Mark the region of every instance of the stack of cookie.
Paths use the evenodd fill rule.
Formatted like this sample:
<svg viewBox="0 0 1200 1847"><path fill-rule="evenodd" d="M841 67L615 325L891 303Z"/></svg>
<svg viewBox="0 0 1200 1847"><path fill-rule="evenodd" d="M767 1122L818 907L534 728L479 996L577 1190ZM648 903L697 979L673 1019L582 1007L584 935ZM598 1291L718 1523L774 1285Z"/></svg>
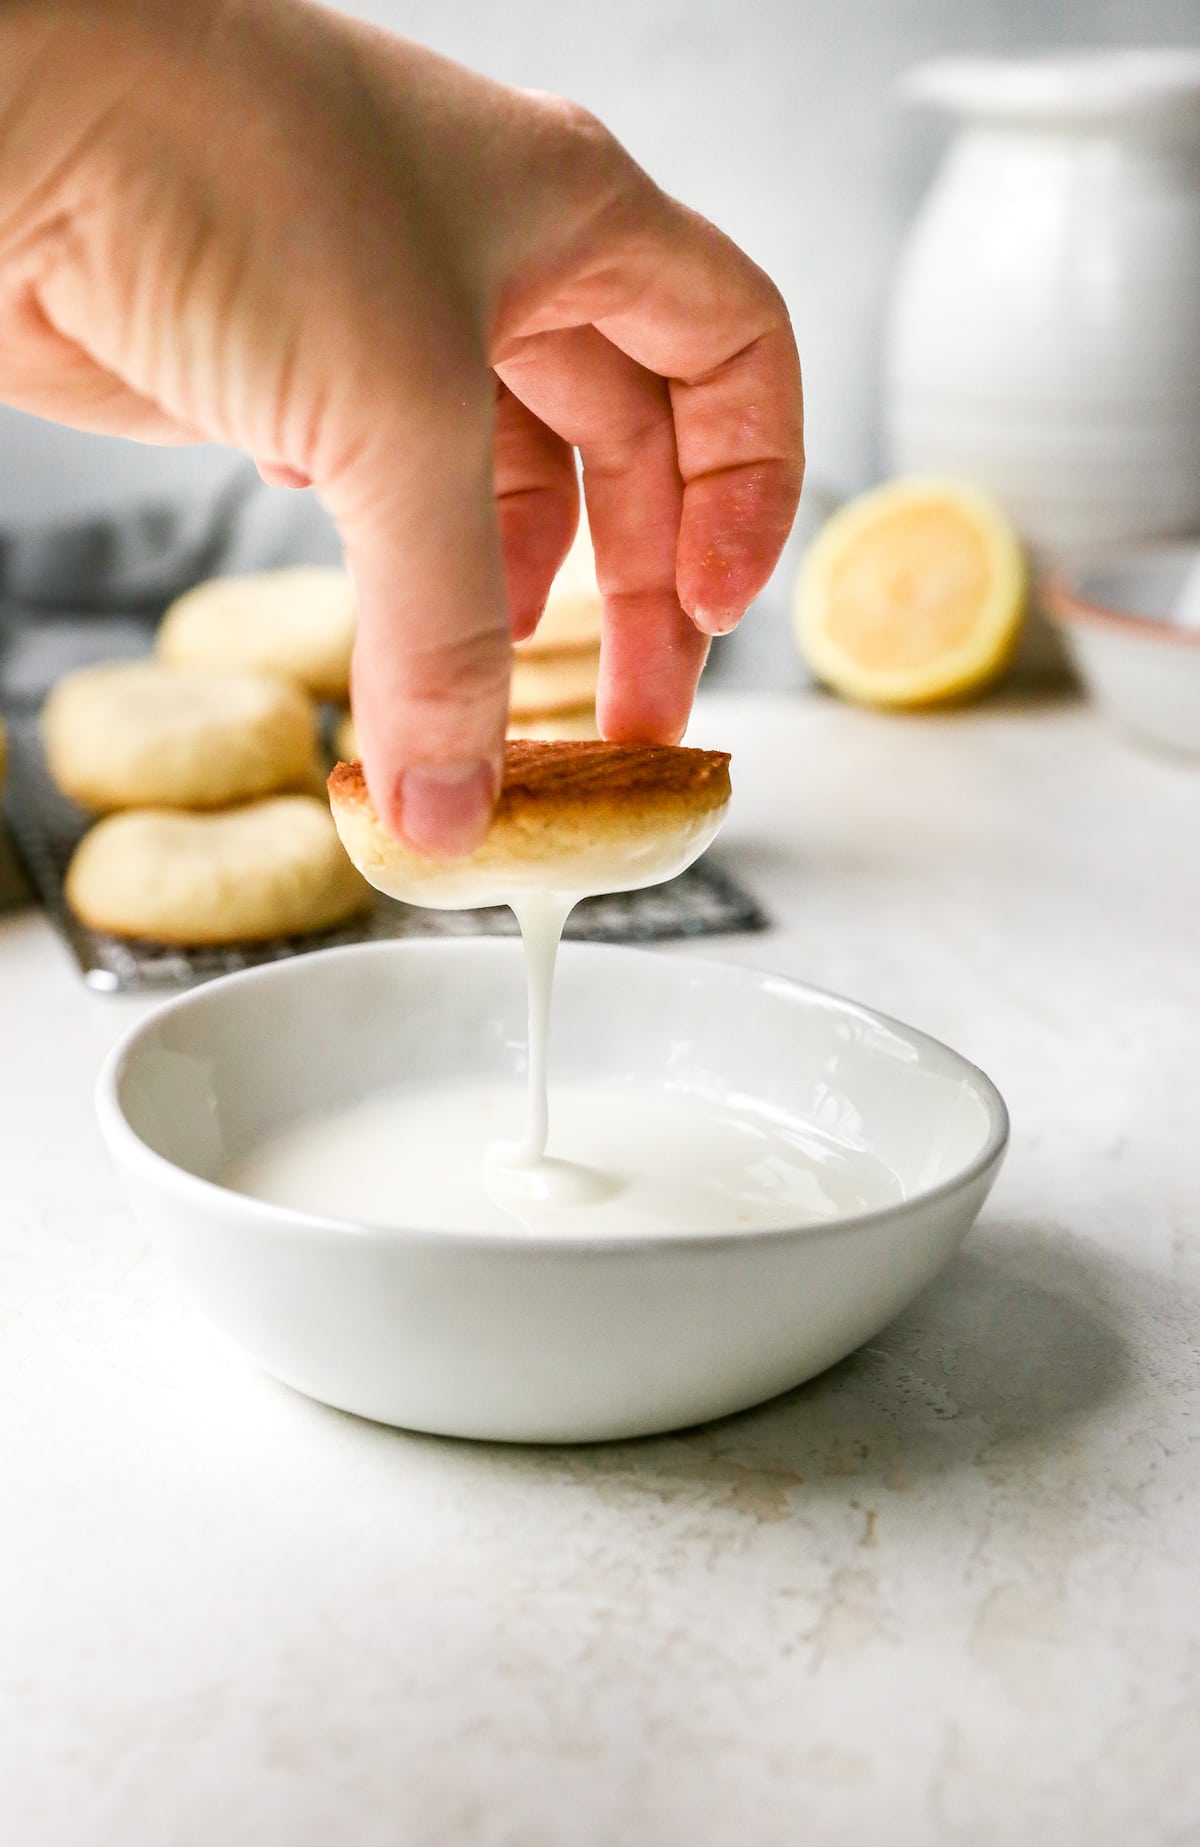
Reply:
<svg viewBox="0 0 1200 1847"><path fill-rule="evenodd" d="M586 521L582 515L576 537L553 585L545 609L534 634L514 649L508 737L512 738L553 739L596 739L596 697L600 658L602 598L597 584L595 558Z"/></svg>
<svg viewBox="0 0 1200 1847"><path fill-rule="evenodd" d="M534 635L514 648L508 731L509 739L595 739L597 735L596 696L599 673L602 601L596 578L595 559L586 522L582 516L575 540L557 577ZM339 720L334 731L334 748L341 760L354 761L360 753L353 718L346 711Z"/></svg>
<svg viewBox="0 0 1200 1847"><path fill-rule="evenodd" d="M62 792L101 818L84 837L67 871L67 901L86 924L109 933L191 946L250 941L331 928L366 908L371 895L340 847L325 798L315 696L345 698L354 615L345 573L301 571L216 580L188 593L167 614L159 634L158 660L87 668L58 682L42 711L47 767Z"/></svg>

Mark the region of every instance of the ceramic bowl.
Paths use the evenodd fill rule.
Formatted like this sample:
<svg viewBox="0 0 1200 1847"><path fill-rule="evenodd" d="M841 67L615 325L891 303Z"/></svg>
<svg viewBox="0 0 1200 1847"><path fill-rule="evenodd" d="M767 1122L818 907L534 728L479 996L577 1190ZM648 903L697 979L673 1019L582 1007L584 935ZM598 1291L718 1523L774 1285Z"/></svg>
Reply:
<svg viewBox="0 0 1200 1847"><path fill-rule="evenodd" d="M1174 750L1200 754L1200 545L1134 548L1065 566L1043 587L1043 604L1063 634L1081 678L1099 705L1133 736Z"/></svg>
<svg viewBox="0 0 1200 1847"><path fill-rule="evenodd" d="M227 1165L268 1135L334 1107L420 1082L523 1072L525 990L519 943L497 939L355 945L280 962L216 981L168 1003L132 1031L110 1056L97 1086L100 1123L136 1210L212 1317L265 1370L314 1398L369 1418L422 1431L490 1439L560 1442L625 1437L682 1427L744 1408L793 1386L842 1358L894 1316L944 1265L980 1209L1004 1154L1006 1109L993 1084L960 1056L918 1032L782 977L660 953L568 943L562 952L554 997L550 1095L556 1077L663 1084L711 1098L715 1088L817 1126L844 1145L878 1154L900 1182L900 1204L795 1230L580 1238L369 1227L265 1205L220 1184Z"/></svg>

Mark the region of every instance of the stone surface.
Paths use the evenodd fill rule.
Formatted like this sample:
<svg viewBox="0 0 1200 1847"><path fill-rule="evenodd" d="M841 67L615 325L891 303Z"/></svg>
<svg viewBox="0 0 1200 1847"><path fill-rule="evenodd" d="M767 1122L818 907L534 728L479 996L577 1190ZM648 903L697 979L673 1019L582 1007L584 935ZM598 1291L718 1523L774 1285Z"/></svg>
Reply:
<svg viewBox="0 0 1200 1847"><path fill-rule="evenodd" d="M407 1436L324 1410L260 1376L203 1323L127 1215L92 1121L89 1086L100 1053L137 1006L88 996L40 917L0 914L4 1210L0 1222L0 1812L13 1847L616 1847L1016 1846L1181 1847L1199 1837L1200 1550L1200 1177L1194 1109L1200 1070L1200 764L1142 755L1071 704L889 720L812 698L707 703L695 740L734 749L735 803L725 855L776 918L770 935L671 953L737 956L855 995L953 1042L997 1079L1014 1113L1011 1157L977 1230L941 1279L873 1345L812 1384L756 1412L681 1436L586 1450L512 1450Z"/></svg>

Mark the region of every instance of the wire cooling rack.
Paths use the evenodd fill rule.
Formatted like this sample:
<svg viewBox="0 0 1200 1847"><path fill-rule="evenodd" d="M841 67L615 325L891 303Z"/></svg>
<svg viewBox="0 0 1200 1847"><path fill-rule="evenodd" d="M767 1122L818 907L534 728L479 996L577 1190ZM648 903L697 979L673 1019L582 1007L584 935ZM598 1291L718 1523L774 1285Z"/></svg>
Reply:
<svg viewBox="0 0 1200 1847"><path fill-rule="evenodd" d="M61 795L49 776L41 750L36 717L26 711L6 715L10 754L6 814L9 830L36 893L70 947L89 986L108 993L182 988L221 975L316 949L364 941L413 937L516 934L515 919L505 906L469 911L442 911L408 906L378 894L371 910L339 929L240 945L186 949L149 941L120 938L90 929L72 914L64 895L64 879L71 856L91 818ZM567 937L601 942L634 943L757 931L768 921L756 901L707 856L669 883L633 892L582 899L565 927Z"/></svg>

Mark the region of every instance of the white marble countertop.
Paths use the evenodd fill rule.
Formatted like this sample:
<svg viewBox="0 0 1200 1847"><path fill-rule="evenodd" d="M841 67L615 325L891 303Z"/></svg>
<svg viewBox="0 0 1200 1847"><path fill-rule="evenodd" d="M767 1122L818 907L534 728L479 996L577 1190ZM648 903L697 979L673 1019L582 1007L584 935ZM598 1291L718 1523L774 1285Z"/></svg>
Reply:
<svg viewBox="0 0 1200 1847"><path fill-rule="evenodd" d="M586 1450L512 1450L411 1437L331 1412L260 1376L200 1319L127 1214L92 1122L90 1078L131 1005L88 995L38 914L0 915L0 1124L0 1831L12 1847L814 1847L1053 1842L1056 1847L1158 1847L1200 1839L1200 1357L1200 767L1137 753L1080 706L994 707L933 718L882 719L810 697L708 703L697 735L735 749L736 805L726 855L777 920L769 935L678 950L744 958L859 997L949 1040L989 1070L1010 1100L1015 1140L997 1190L963 1253L902 1320L845 1365L763 1410L682 1436Z"/></svg>

